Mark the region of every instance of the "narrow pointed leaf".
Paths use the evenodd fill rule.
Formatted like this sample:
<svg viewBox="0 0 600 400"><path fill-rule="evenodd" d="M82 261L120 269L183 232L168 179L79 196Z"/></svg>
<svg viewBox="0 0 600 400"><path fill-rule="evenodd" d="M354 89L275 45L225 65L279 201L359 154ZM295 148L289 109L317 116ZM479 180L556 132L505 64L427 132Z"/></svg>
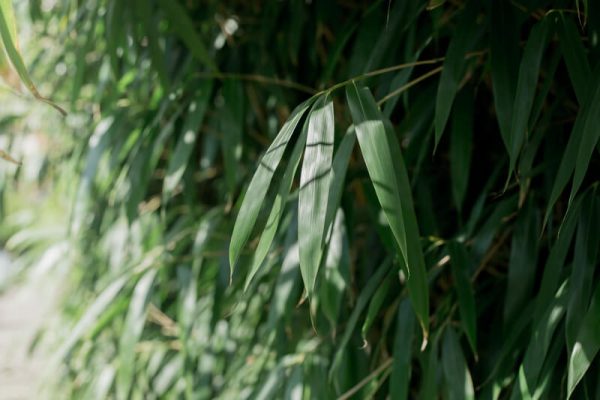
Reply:
<svg viewBox="0 0 600 400"><path fill-rule="evenodd" d="M212 86L212 81L207 81L198 89L196 96L189 105L188 112L181 134L176 146L173 154L170 159L163 187L163 196L167 198L170 197L175 188L179 184L187 166L190 157L196 144L197 137L210 99Z"/></svg>
<svg viewBox="0 0 600 400"><path fill-rule="evenodd" d="M452 183L452 192L454 201L458 210L461 210L466 192L468 184L471 167L471 159L473 136L473 95L471 91L459 94L455 107L456 109L452 119L450 149L450 172Z"/></svg>
<svg viewBox="0 0 600 400"><path fill-rule="evenodd" d="M213 58L205 46L204 42L196 30L194 26L193 22L185 8L181 5L179 0L158 0L158 3L165 13L172 28L186 45L193 56L199 61L207 66L210 70L214 71L218 70Z"/></svg>
<svg viewBox="0 0 600 400"><path fill-rule="evenodd" d="M67 114L66 111L51 101L41 96L31 78L18 48L18 41L16 28L15 15L12 4L12 0L0 0L0 36L2 40L2 44L7 55L18 74L21 80L35 98L50 105L58 111L64 116Z"/></svg>
<svg viewBox="0 0 600 400"><path fill-rule="evenodd" d="M295 143L283 176L270 213L260 238L259 243L254 253L250 270L246 280L245 289L246 290L262 264L269 250L277 232L278 227L286 205L294 177L296 173L306 143L307 133L307 123L305 125L296 143Z"/></svg>
<svg viewBox="0 0 600 400"><path fill-rule="evenodd" d="M468 62L465 58L467 52L471 50L477 41L481 34L481 27L476 23L479 4L479 1L469 1L461 13L458 25L448 47L438 87L436 99L435 118L435 147L437 147L446 126L451 110Z"/></svg>
<svg viewBox="0 0 600 400"><path fill-rule="evenodd" d="M600 320L598 317L600 314L600 287L597 287L593 296L591 304L583 320L574 345L569 358L567 387L568 397L570 398L576 387L588 370L597 353L600 348Z"/></svg>
<svg viewBox="0 0 600 400"><path fill-rule="evenodd" d="M457 336L452 328L448 328L444 335L442 347L442 362L447 391L449 400L460 400L475 399L474 389L472 379Z"/></svg>
<svg viewBox="0 0 600 400"><path fill-rule="evenodd" d="M392 372L390 376L390 385L389 390L391 398L400 400L409 398L409 389L411 370L411 362L412 346L414 338L416 320L414 312L407 299L399 305L397 318L393 351L393 361Z"/></svg>
<svg viewBox="0 0 600 400"><path fill-rule="evenodd" d="M597 75L600 71L600 67L595 69L593 76L594 80L593 87L588 94L586 100L581 106L562 157L558 171L553 184L546 211L545 222L549 217L552 209L577 168L578 173L578 179L574 180L570 197L569 202L571 204L587 170L592 153L600 132L597 128L600 124L600 80Z"/></svg>
<svg viewBox="0 0 600 400"><path fill-rule="evenodd" d="M473 353L477 354L476 308L473 290L469 277L471 269L471 263L466 250L463 244L454 241L449 243L448 247L453 275L455 283L455 288L458 296L459 308L461 319L461 324L465 332Z"/></svg>
<svg viewBox="0 0 600 400"><path fill-rule="evenodd" d="M592 81L592 72L588 61L585 52L578 30L572 19L561 13L558 17L558 33L560 46L575 93L580 105L585 101L589 87L589 82Z"/></svg>
<svg viewBox="0 0 600 400"><path fill-rule="evenodd" d="M491 75L493 87L494 104L501 135L507 150L509 147L510 129L517 81L518 65L513 60L518 59L518 43L519 39L518 30L515 26L514 7L509 0L491 1L490 27L491 31L489 36L490 44L490 57Z"/></svg>
<svg viewBox="0 0 600 400"><path fill-rule="evenodd" d="M424 344L426 344L428 332L429 308L429 299L426 273L419 233L408 176L399 145L392 128L383 118L369 90L358 88L354 83L347 87L346 94L362 154L381 207L405 262L408 281L409 294L423 331Z"/></svg>
<svg viewBox="0 0 600 400"><path fill-rule="evenodd" d="M528 134L528 124L531 112L533 106L543 53L546 47L549 30L549 23L546 18L534 26L526 43L523 56L520 65L515 97L512 114L509 144L509 176L512 174L520 151L525 141Z"/></svg>
<svg viewBox="0 0 600 400"><path fill-rule="evenodd" d="M330 97L326 96L315 103L307 119L308 128L305 150L300 179L298 218L298 233L300 249L300 264L302 274L307 291L310 297L314 289L317 274L322 257L326 227L325 223L330 186L334 139L334 115L333 102Z"/></svg>
<svg viewBox="0 0 600 400"><path fill-rule="evenodd" d="M142 276L134 289L129 308L123 329L119 344L119 359L120 363L117 375L117 392L120 398L127 398L133 381L135 361L135 348L141 336L146 319L146 311L157 270L152 268Z"/></svg>
<svg viewBox="0 0 600 400"><path fill-rule="evenodd" d="M264 199L272 180L276 170L282 158L286 148L292 138L298 124L315 99L311 98L297 107L281 129L273 142L261 160L247 190L233 229L229 251L229 257L232 273L238 258L243 247L247 241L253 229L263 202L255 199Z"/></svg>

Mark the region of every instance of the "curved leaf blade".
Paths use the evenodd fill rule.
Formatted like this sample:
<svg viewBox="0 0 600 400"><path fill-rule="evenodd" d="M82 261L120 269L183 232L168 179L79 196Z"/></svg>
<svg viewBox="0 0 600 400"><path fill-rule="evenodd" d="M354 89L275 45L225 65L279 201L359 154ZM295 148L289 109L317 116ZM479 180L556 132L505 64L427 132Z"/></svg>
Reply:
<svg viewBox="0 0 600 400"><path fill-rule="evenodd" d="M309 297L312 293L315 286L317 274L322 257L326 228L326 214L330 187L334 139L334 114L333 101L326 95L315 103L308 117L307 124L307 135L304 158L301 171L298 210L298 232L300 251L300 265L303 278Z"/></svg>
<svg viewBox="0 0 600 400"><path fill-rule="evenodd" d="M315 99L311 98L298 106L293 112L281 129L277 136L261 160L253 177L248 187L234 226L229 249L229 260L232 274L241 251L248 239L253 229L262 205L262 201L257 201L257 199L264 199L272 179L287 147L295 131L298 124Z"/></svg>

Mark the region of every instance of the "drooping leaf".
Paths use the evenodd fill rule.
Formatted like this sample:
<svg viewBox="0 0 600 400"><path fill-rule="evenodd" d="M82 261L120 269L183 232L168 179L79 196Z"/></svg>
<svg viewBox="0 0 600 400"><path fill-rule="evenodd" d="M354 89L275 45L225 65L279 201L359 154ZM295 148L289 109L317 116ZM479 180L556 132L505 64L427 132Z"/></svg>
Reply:
<svg viewBox="0 0 600 400"><path fill-rule="evenodd" d="M471 263L467 252L463 244L455 241L448 243L448 248L453 275L455 283L455 287L458 297L461 320L461 324L465 332L473 353L477 355L477 337L476 322L477 316L473 289L469 278L471 269Z"/></svg>
<svg viewBox="0 0 600 400"><path fill-rule="evenodd" d="M567 310L565 332L567 346L571 350L578 334L593 289L595 268L597 264L598 252L600 245L599 223L600 211L597 206L597 185L588 191L582 201L580 217L576 233L573 260L570 281L570 292Z"/></svg>
<svg viewBox="0 0 600 400"><path fill-rule="evenodd" d="M514 100L517 82L518 66L513 60L518 59L518 30L515 26L514 7L508 0L491 1L490 22L490 58L491 74L495 109L502 138L507 149L509 148L509 141Z"/></svg>
<svg viewBox="0 0 600 400"><path fill-rule="evenodd" d="M287 146L292 138L298 124L315 99L311 98L297 107L281 129L279 133L259 163L256 171L249 185L247 190L233 229L229 251L229 259L232 273L238 258L243 247L247 241L253 229L263 202L256 201L256 199L264 199L272 179L284 153Z"/></svg>
<svg viewBox="0 0 600 400"><path fill-rule="evenodd" d="M139 340L146 320L146 310L157 270L152 268L142 276L134 289L119 344L120 352L120 363L117 374L117 392L119 397L124 398L128 398L134 375L135 357L135 347Z"/></svg>
<svg viewBox="0 0 600 400"><path fill-rule="evenodd" d="M595 291L590 306L583 319L575 342L569 358L567 390L569 399L579 383L588 370L597 353L600 348L600 321L598 317L600 314L600 286Z"/></svg>
<svg viewBox="0 0 600 400"><path fill-rule="evenodd" d="M194 27L194 23L185 9L179 2L179 0L158 0L158 3L165 13L172 28L186 45L190 52L197 60L206 65L209 70L216 71L218 70L213 58L206 47L201 37Z"/></svg>
<svg viewBox="0 0 600 400"><path fill-rule="evenodd" d="M408 301L406 300L399 305L396 325L395 338L393 350L393 357L392 372L390 376L390 385L389 392L391 397L395 399L407 399L410 393L409 388L411 372L411 360L412 346L415 328L415 315Z"/></svg>
<svg viewBox="0 0 600 400"><path fill-rule="evenodd" d="M18 41L16 25L15 14L13 9L12 0L0 0L0 35L3 47L8 57L18 74L21 80L35 98L50 105L58 111L64 116L67 114L65 110L46 98L42 97L38 91L30 76L24 61L18 48Z"/></svg>
<svg viewBox="0 0 600 400"><path fill-rule="evenodd" d="M579 33L575 24L572 19L561 13L557 18L558 29L557 30L560 46L575 93L580 105L585 101L589 88L589 84L592 80L592 73Z"/></svg>
<svg viewBox="0 0 600 400"><path fill-rule="evenodd" d="M284 173L279 186L278 192L276 193L272 208L252 259L252 264L246 279L245 290L246 290L262 264L270 248L278 228L287 203L289 193L306 143L307 135L307 124L305 123L301 133L294 146Z"/></svg>
<svg viewBox="0 0 600 400"><path fill-rule="evenodd" d="M481 27L477 22L477 15L480 3L476 1L468 1L461 13L456 32L452 38L448 47L437 91L435 113L435 148L439 142L445 129L451 110L468 62L465 58L468 51L472 50L481 35Z"/></svg>
<svg viewBox="0 0 600 400"><path fill-rule="evenodd" d="M326 231L326 217L328 198L330 187L334 139L334 119L333 100L326 95L315 103L307 119L307 135L306 144L300 179L298 210L298 233L300 249L300 268L309 297L313 292L319 267L321 262Z"/></svg>
<svg viewBox="0 0 600 400"><path fill-rule="evenodd" d="M188 108L188 113L182 131L183 132L178 141L173 154L170 159L163 187L163 197L167 198L171 195L183 176L190 157L193 151L199 131L201 125L211 96L212 81L207 81L197 90L196 97L191 102Z"/></svg>
<svg viewBox="0 0 600 400"><path fill-rule="evenodd" d="M425 267L416 217L414 210L410 185L407 173L398 142L392 129L382 117L371 94L368 89L359 89L354 83L347 87L346 95L355 127L358 140L370 177L385 216L395 238L405 263L408 276L409 295L423 331L423 340L426 345L428 332L429 312L429 298Z"/></svg>
<svg viewBox="0 0 600 400"><path fill-rule="evenodd" d="M600 71L600 67L597 67L592 75L595 80L591 86L586 98L580 108L566 147L562 153L562 157L547 204L545 220L547 222L551 212L559 197L577 168L578 174L578 179L574 179L569 202L571 205L581 183L584 175L587 170L592 153L600 131L595 128L600 124L600 81L598 73Z"/></svg>
<svg viewBox="0 0 600 400"><path fill-rule="evenodd" d="M512 240L508 271L507 287L506 291L504 313L504 320L509 321L514 320L516 314L520 312L530 296L535 282L538 249L537 248L537 241L539 236L538 227L538 217L532 206L531 201L527 205L522 208L516 221Z"/></svg>
<svg viewBox="0 0 600 400"><path fill-rule="evenodd" d="M447 328L443 338L442 349L442 362L445 382L448 399L455 400L460 400L475 399L475 394L472 379L457 336L452 328Z"/></svg>
<svg viewBox="0 0 600 400"><path fill-rule="evenodd" d="M455 112L452 118L450 145L450 173L452 181L452 192L454 201L458 210L461 210L468 185L471 166L471 159L473 131L473 111L474 101L472 92L466 92L458 95L455 106Z"/></svg>
<svg viewBox="0 0 600 400"><path fill-rule="evenodd" d="M361 291L353 310L344 329L344 333L339 343L331 365L329 376L333 377L339 368L343 358L345 348L353 335L355 327L362 312L380 284L381 282L388 273L392 263L388 259L379 267L377 269L373 276L371 276L366 285Z"/></svg>
<svg viewBox="0 0 600 400"><path fill-rule="evenodd" d="M540 66L542 58L547 42L549 31L549 23L547 19L543 19L533 27L526 44L520 66L512 114L509 141L509 176L512 174L522 147L528 135L528 123L535 96L536 88L540 71Z"/></svg>

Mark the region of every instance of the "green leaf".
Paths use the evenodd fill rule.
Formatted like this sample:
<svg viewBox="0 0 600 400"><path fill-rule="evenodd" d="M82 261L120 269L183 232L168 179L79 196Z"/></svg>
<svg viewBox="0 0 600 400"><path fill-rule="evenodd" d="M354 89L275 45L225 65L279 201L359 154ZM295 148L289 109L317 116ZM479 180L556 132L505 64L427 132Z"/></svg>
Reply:
<svg viewBox="0 0 600 400"><path fill-rule="evenodd" d="M468 62L465 58L467 52L471 50L478 40L482 33L481 26L476 22L479 9L480 2L476 1L469 1L461 12L460 19L451 40L447 50L439 83L436 97L435 120L435 145L436 149L441 138L447 123L451 110Z"/></svg>
<svg viewBox="0 0 600 400"><path fill-rule="evenodd" d="M233 229L229 251L229 257L231 272L233 275L234 268L243 247L247 241L253 229L262 205L262 201L256 201L256 199L264 199L277 168L282 158L286 148L292 138L298 124L315 99L311 98L297 107L281 129L273 142L259 163L256 171L249 185L247 190Z"/></svg>
<svg viewBox="0 0 600 400"><path fill-rule="evenodd" d="M562 13L557 16L558 34L560 46L567 68L579 104L583 104L587 96L589 89L589 84L592 80L592 73L589 62L588 62L578 29L572 19Z"/></svg>
<svg viewBox="0 0 600 400"><path fill-rule="evenodd" d="M183 126L182 132L176 146L173 154L170 158L163 186L163 198L170 198L174 190L180 182L196 143L197 137L201 126L211 97L212 85L212 81L205 81L197 90L196 95L188 107L188 113Z"/></svg>
<svg viewBox="0 0 600 400"><path fill-rule="evenodd" d="M457 336L452 328L447 328L443 338L442 351L442 363L448 399L453 400L458 400L475 399L474 390L472 379Z"/></svg>
<svg viewBox="0 0 600 400"><path fill-rule="evenodd" d="M119 345L119 365L117 375L117 392L119 398L128 398L131 386L133 384L135 360L135 347L141 336L146 320L146 314L147 306L150 300L151 291L157 271L156 269L151 269L142 276L134 289L126 319L123 327Z"/></svg>
<svg viewBox="0 0 600 400"><path fill-rule="evenodd" d="M460 316L461 316L461 324L465 332L473 353L477 355L476 309L474 295L469 276L472 269L471 262L468 254L463 244L452 240L448 245L448 250L455 284L455 288L458 296Z"/></svg>
<svg viewBox="0 0 600 400"><path fill-rule="evenodd" d="M491 1L490 24L491 31L489 36L490 44L490 58L491 74L495 109L502 138L507 149L509 149L510 128L517 81L518 67L514 60L518 59L518 44L519 40L518 27L514 17L514 6L507 0Z"/></svg>
<svg viewBox="0 0 600 400"><path fill-rule="evenodd" d="M521 60L512 114L511 125L509 140L509 176L512 174L519 154L529 132L528 124L531 112L533 106L543 53L546 47L549 31L547 19L543 19L533 27L526 44L523 56Z"/></svg>
<svg viewBox="0 0 600 400"><path fill-rule="evenodd" d="M329 320L333 327L336 327L344 293L350 281L350 258L345 216L344 211L340 208L337 213L332 228L330 237L327 248L327 254L324 265L325 269L324 274L319 289L319 298L323 312Z"/></svg>
<svg viewBox="0 0 600 400"><path fill-rule="evenodd" d="M149 53L152 65L156 72L163 88L166 92L170 85L164 51L161 48L159 41L160 40L158 27L156 22L153 17L153 3L146 0L135 0L135 10L148 40L148 45Z"/></svg>
<svg viewBox="0 0 600 400"><path fill-rule="evenodd" d="M378 288L370 302L369 305L366 317L361 330L363 339L367 343L367 335L373 323L377 318L380 310L387 295L389 291L392 280L385 280L382 285Z"/></svg>
<svg viewBox="0 0 600 400"><path fill-rule="evenodd" d="M242 139L244 127L244 93L243 86L233 80L226 80L223 85L222 92L224 102L223 115L219 120L222 134L221 147L223 156L225 172L225 179L229 192L233 193L237 185L239 161L242 153Z"/></svg>
<svg viewBox="0 0 600 400"><path fill-rule="evenodd" d="M546 262L543 269L543 273L539 291L536 298L535 309L534 315L536 320L543 315L544 310L549 306L559 285L561 274L575 231L579 217L580 206L581 202L579 197L568 211L560 228L558 237L552 246Z"/></svg>
<svg viewBox="0 0 600 400"><path fill-rule="evenodd" d="M591 304L584 317L574 345L569 358L568 371L568 379L567 386L568 398L570 398L576 387L588 370L600 347L600 320L598 317L600 314L600 287L597 287L592 298Z"/></svg>
<svg viewBox="0 0 600 400"><path fill-rule="evenodd" d="M386 259L384 263L379 266L374 274L370 278L364 288L361 289L358 298L346 325L344 329L344 333L337 345L337 350L335 353L329 374L330 378L333 377L339 368L342 361L345 349L353 334L359 318L362 312L380 284L381 282L388 273L392 264L390 260ZM391 278L390 274L387 279Z"/></svg>
<svg viewBox="0 0 600 400"><path fill-rule="evenodd" d="M597 128L600 124L600 79L598 79L600 67L595 69L593 76L596 80L593 84L593 89L589 92L586 100L581 106L567 144L563 154L547 205L545 220L547 222L551 211L563 190L572 176L573 172L577 169L577 179L574 179L571 194L569 200L569 205L571 205L573 200L587 170L595 144L598 140L598 136L600 132Z"/></svg>
<svg viewBox="0 0 600 400"><path fill-rule="evenodd" d="M450 149L450 172L452 183L452 192L454 201L459 212L462 208L468 184L471 167L471 158L473 138L473 110L474 102L472 90L468 89L459 95L456 101L454 116L452 117Z"/></svg>
<svg viewBox="0 0 600 400"><path fill-rule="evenodd" d="M326 228L326 216L331 176L334 140L334 115L333 100L326 95L315 103L307 119L308 128L304 157L301 171L298 208L298 233L300 249L300 265L303 278L308 295L312 295L315 285L317 274L322 258Z"/></svg>
<svg viewBox="0 0 600 400"><path fill-rule="evenodd" d="M0 36L2 40L2 44L7 55L19 76L21 80L34 97L39 100L50 105L58 111L64 116L66 116L66 111L48 99L41 96L31 78L18 48L18 41L15 18L13 7L12 0L0 0Z"/></svg>
<svg viewBox="0 0 600 400"><path fill-rule="evenodd" d="M274 200L272 208L260 238L259 243L255 251L253 256L249 274L247 276L245 286L246 291L252 280L258 271L267 255L277 231L281 219L284 213L290 191L307 139L307 124L305 123L301 133L295 144L289 159Z"/></svg>
<svg viewBox="0 0 600 400"><path fill-rule="evenodd" d="M158 3L166 15L167 19L170 23L171 27L185 44L194 58L207 66L212 71L219 71L214 61L214 57L209 53L202 39L196 30L194 24L187 11L179 2L179 0L158 0Z"/></svg>
<svg viewBox="0 0 600 400"><path fill-rule="evenodd" d="M128 281L129 276L122 276L111 283L98 295L74 327L70 331L70 333L58 352L60 358L66 357L73 347L90 328L96 323L98 318L102 315Z"/></svg>
<svg viewBox="0 0 600 400"><path fill-rule="evenodd" d="M594 276L598 252L600 245L599 223L600 213L598 208L596 185L592 190L588 191L583 201L576 235L572 269L570 281L570 293L567 311L565 330L568 348L572 349L574 343L582 321L593 290Z"/></svg>
<svg viewBox="0 0 600 400"><path fill-rule="evenodd" d="M516 222L512 238L508 272L507 286L505 299L504 316L504 322L515 320L515 315L521 312L524 305L529 299L535 283L538 249L538 216L530 201L521 209Z"/></svg>
<svg viewBox="0 0 600 400"><path fill-rule="evenodd" d="M536 388L539 377L553 339L556 340L554 334L565 313L568 296L568 287L566 281L556 293L552 301L534 323L533 332L528 346L523 359L522 366L528 386L531 388Z"/></svg>
<svg viewBox="0 0 600 400"><path fill-rule="evenodd" d="M408 398L411 370L411 358L415 327L415 315L408 301L406 300L399 305L397 318L393 354L393 359L392 372L389 380L390 384L389 391L391 398L400 400Z"/></svg>
<svg viewBox="0 0 600 400"><path fill-rule="evenodd" d="M349 129L343 138L335 154L332 165L331 174L331 179L325 221L326 233L330 232L337 214L345 185L345 179L349 161L356 141L356 134L354 129Z"/></svg>
<svg viewBox="0 0 600 400"><path fill-rule="evenodd" d="M384 214L395 238L406 266L409 293L423 332L423 345L427 342L429 315L429 299L426 273L419 232L412 198L411 189L399 144L391 127L383 118L369 90L365 88L360 90L354 83L346 87L347 98L362 154Z"/></svg>

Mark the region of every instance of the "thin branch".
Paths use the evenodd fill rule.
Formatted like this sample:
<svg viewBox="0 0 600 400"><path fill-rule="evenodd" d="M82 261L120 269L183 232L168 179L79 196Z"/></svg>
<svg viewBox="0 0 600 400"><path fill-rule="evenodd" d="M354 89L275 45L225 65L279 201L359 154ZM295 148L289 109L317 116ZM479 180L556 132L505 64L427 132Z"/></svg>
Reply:
<svg viewBox="0 0 600 400"><path fill-rule="evenodd" d="M212 79L231 79L247 81L279 86L297 90L306 93L313 95L317 93L317 90L308 86L292 81L283 79L275 78L257 74L228 73L212 72L206 72L196 73L194 77Z"/></svg>
<svg viewBox="0 0 600 400"><path fill-rule="evenodd" d="M430 77L442 71L443 67L444 66L440 66L426 73L411 81L399 88L391 92L376 103L380 106L385 102L390 99L398 95L399 95L413 86Z"/></svg>
<svg viewBox="0 0 600 400"><path fill-rule="evenodd" d="M388 358L385 362L357 384L339 397L338 400L346 400L350 398L355 394L363 387L383 371L390 367L393 361L393 358Z"/></svg>

